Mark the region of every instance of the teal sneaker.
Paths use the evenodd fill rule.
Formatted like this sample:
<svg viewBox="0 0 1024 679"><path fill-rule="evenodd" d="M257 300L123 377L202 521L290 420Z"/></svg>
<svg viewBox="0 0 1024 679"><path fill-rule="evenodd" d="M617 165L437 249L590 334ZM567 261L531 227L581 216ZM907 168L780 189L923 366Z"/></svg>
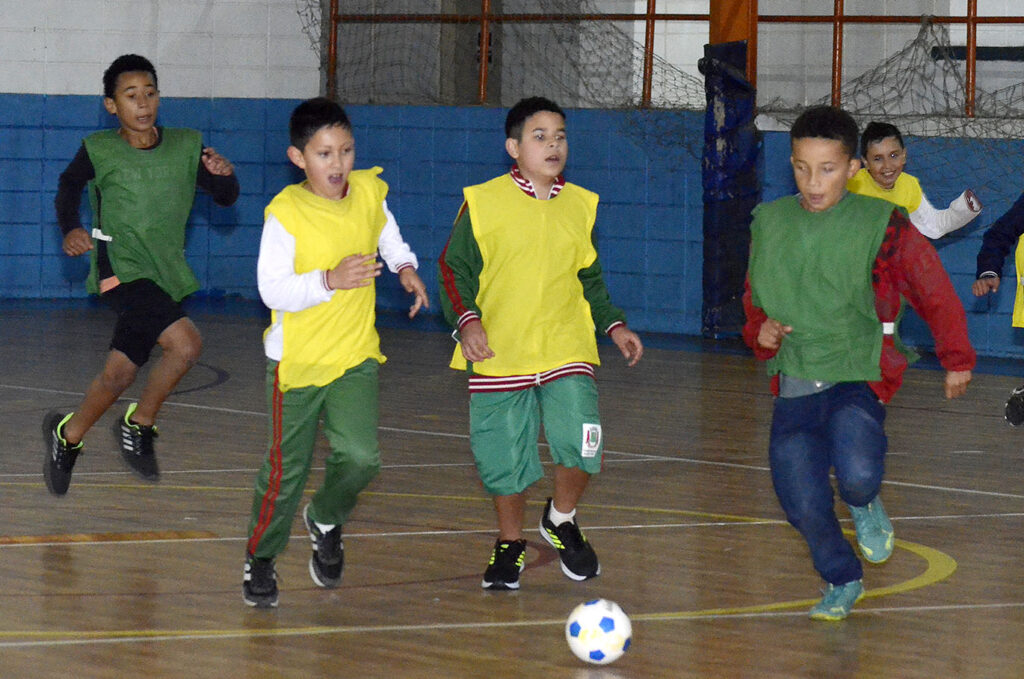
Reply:
<svg viewBox="0 0 1024 679"><path fill-rule="evenodd" d="M835 621L843 620L848 616L854 604L863 597L864 590L861 581L857 580L840 585L827 584L822 600L810 610L809 617L816 620Z"/></svg>
<svg viewBox="0 0 1024 679"><path fill-rule="evenodd" d="M876 564L885 562L892 554L894 543L894 531L880 498L876 496L874 500L862 507L849 506L854 523L859 547L864 558L871 563Z"/></svg>

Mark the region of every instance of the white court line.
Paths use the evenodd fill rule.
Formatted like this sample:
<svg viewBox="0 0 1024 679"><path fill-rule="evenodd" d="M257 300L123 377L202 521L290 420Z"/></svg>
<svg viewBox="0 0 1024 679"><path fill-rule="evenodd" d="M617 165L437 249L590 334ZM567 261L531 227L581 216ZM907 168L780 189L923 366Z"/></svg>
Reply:
<svg viewBox="0 0 1024 679"><path fill-rule="evenodd" d="M110 632L110 637L21 641L0 641L0 648L18 648L186 641L211 641L255 638L260 637L281 637L395 633L442 632L461 630L565 626L564 618L497 622L487 621L452 623L430 623L402 625L293 627L281 629L212 630L208 632L197 630L177 634L116 636L118 632ZM699 611L641 614L630 614L631 621L644 623L685 622L698 622L706 620L739 619L759 619L793 617L806 618L806 612L802 610L788 611L756 611L729 613L703 614ZM919 606L865 608L853 609L852 616L891 614L1009 610L1024 608L1024 602L995 602L986 604L958 604Z"/></svg>
<svg viewBox="0 0 1024 679"><path fill-rule="evenodd" d="M700 460L689 458L609 450L605 449L605 454L630 458L638 462L649 461L683 463L766 472L770 470L768 466L716 461ZM1024 500L1024 494L990 491L904 482L892 480L883 480L883 484L926 490ZM171 401L166 401L164 405L193 409L207 410L232 414L265 417L265 412L198 405ZM404 428L381 426L379 430L413 435L468 439L468 434L441 432ZM0 383L0 389L5 388L51 393L75 395L81 396L83 392L73 392ZM622 463L628 460L609 460L608 463ZM385 464L384 469L391 468Z"/></svg>

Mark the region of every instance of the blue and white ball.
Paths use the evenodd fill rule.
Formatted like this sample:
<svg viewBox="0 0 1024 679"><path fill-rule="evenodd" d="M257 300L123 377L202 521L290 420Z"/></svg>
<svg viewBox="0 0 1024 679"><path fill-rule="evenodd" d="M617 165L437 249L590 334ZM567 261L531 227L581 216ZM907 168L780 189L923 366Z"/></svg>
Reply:
<svg viewBox="0 0 1024 679"><path fill-rule="evenodd" d="M607 664L616 660L624 654L631 644L632 630L629 618L615 602L603 599L596 599L578 605L569 616L566 623L565 634L569 647L576 656L586 662L596 664Z"/></svg>

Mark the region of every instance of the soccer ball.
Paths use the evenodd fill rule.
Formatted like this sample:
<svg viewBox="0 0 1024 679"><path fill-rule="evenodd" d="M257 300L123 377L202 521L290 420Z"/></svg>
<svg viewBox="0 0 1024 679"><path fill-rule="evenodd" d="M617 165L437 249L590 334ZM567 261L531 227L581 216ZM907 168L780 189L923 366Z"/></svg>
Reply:
<svg viewBox="0 0 1024 679"><path fill-rule="evenodd" d="M586 662L596 664L608 664L621 657L630 646L632 632L630 620L616 602L603 599L596 599L578 605L570 614L566 623L565 634L569 647L576 656Z"/></svg>

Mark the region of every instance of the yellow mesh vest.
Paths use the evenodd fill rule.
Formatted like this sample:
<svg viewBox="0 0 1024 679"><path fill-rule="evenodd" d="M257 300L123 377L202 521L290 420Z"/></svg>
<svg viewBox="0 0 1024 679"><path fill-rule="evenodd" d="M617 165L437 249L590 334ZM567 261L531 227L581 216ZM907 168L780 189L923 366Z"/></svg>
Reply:
<svg viewBox="0 0 1024 679"><path fill-rule="evenodd" d="M273 323L282 315L283 351L278 371L282 391L307 386L323 386L335 380L351 368L371 358L384 362L375 325L375 286L336 291L329 301L298 312L274 312ZM288 186L271 201L265 212L274 215L296 241L295 270L299 274L332 268L348 255L375 253L386 218L381 207L387 192L387 185L376 176L383 170L376 167L369 170L352 171L349 176L349 193L343 200L330 200L315 195L301 184Z"/></svg>
<svg viewBox="0 0 1024 679"><path fill-rule="evenodd" d="M1022 273L1024 270L1024 239L1018 239L1017 246L1015 252L1016 284L1017 282L1014 306L1012 316L1012 327L1024 327L1024 288L1021 283Z"/></svg>
<svg viewBox="0 0 1024 679"><path fill-rule="evenodd" d="M853 193L882 199L905 209L910 213L916 211L921 204L923 193L917 178L904 172L899 175L892 189L886 190L879 186L870 175L866 169L862 168L847 182L847 189Z"/></svg>
<svg viewBox="0 0 1024 679"><path fill-rule="evenodd" d="M474 374L493 376L534 374L573 362L599 364L593 320L577 273L592 264L598 257L590 239L596 218L598 195L573 184L567 184L555 198L542 201L525 194L508 174L464 190L475 238L483 259L477 303L494 357L473 365ZM462 370L467 365L458 346L451 365Z"/></svg>

